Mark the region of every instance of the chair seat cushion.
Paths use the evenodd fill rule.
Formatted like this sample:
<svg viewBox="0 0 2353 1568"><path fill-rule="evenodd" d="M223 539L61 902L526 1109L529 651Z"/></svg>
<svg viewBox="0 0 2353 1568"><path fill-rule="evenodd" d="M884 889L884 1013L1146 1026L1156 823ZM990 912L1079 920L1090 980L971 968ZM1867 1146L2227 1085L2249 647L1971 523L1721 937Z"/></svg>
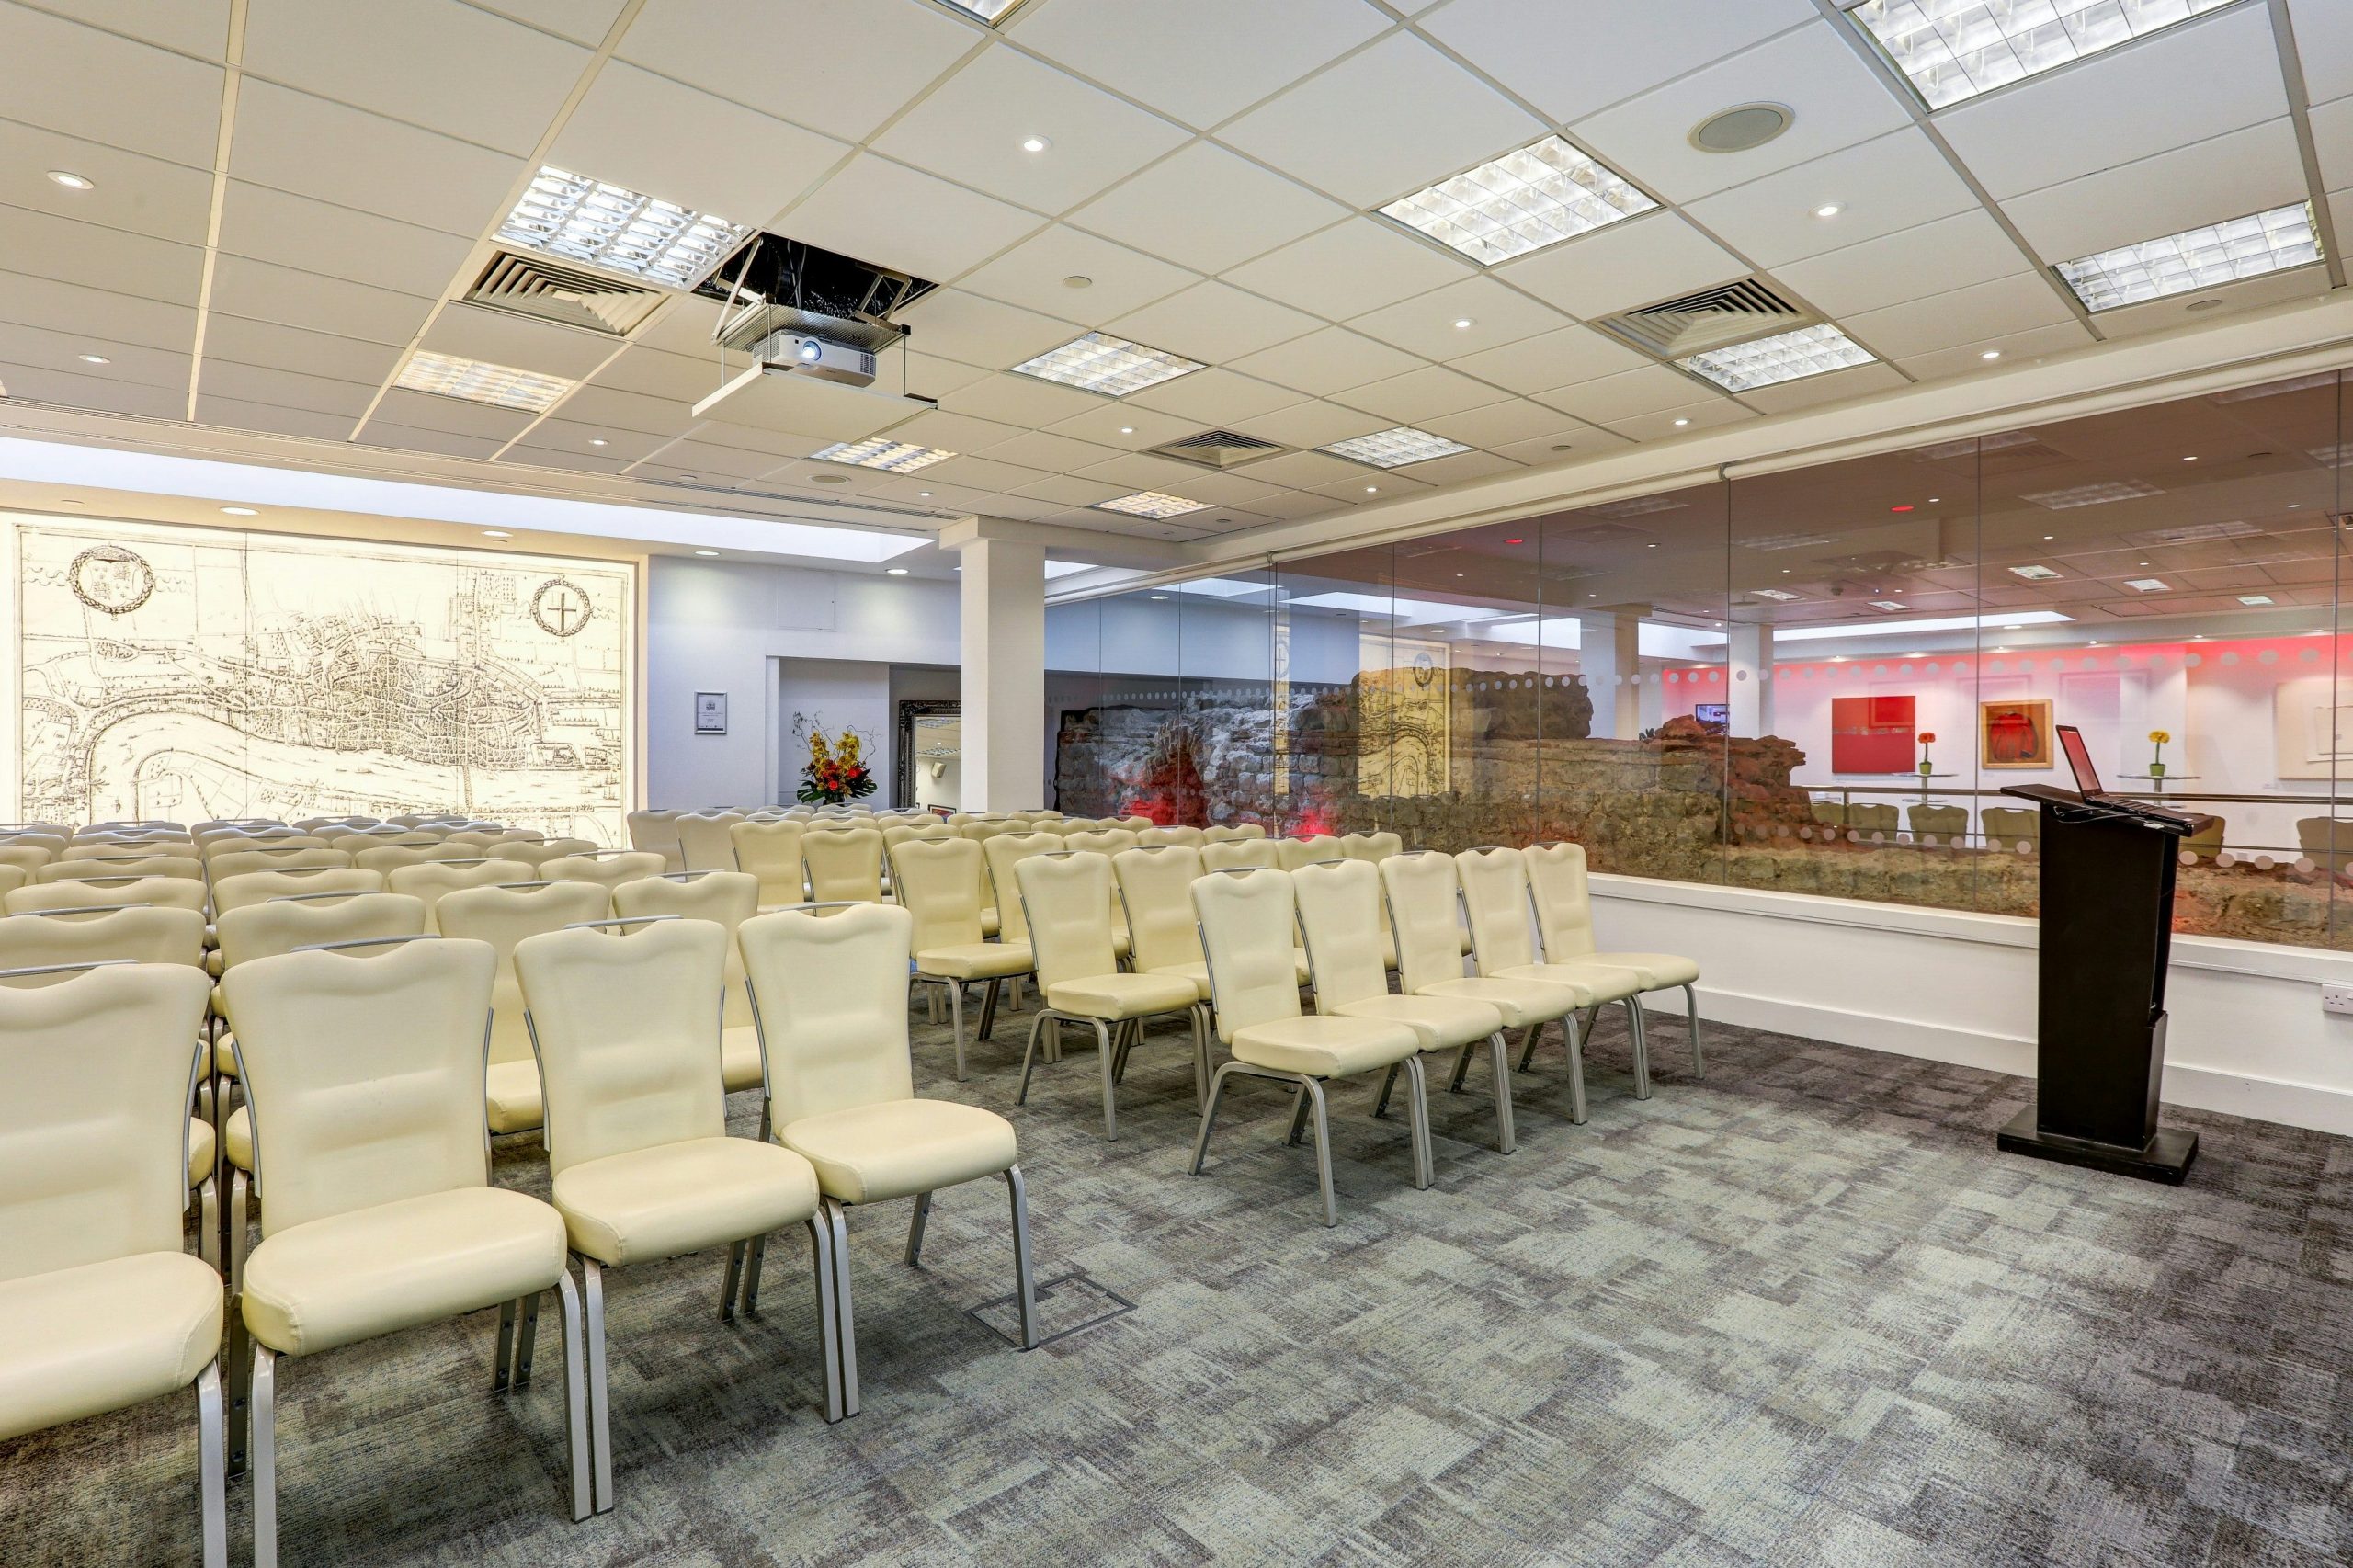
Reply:
<svg viewBox="0 0 2353 1568"><path fill-rule="evenodd" d="M1677 955L1648 952L1598 952L1581 956L1571 961L1631 970L1644 980L1646 989L1664 989L1696 983L1701 974L1697 960Z"/></svg>
<svg viewBox="0 0 2353 1568"><path fill-rule="evenodd" d="M0 1282L0 1440L167 1395L192 1382L218 1355L223 1317L222 1278L209 1266L186 1253L162 1252L138 1255Z"/></svg>
<svg viewBox="0 0 2353 1568"><path fill-rule="evenodd" d="M554 1176L551 1193L574 1249L604 1264L627 1265L693 1252L757 1236L809 1218L819 1201L816 1177L808 1159L773 1143L721 1136L634 1151L574 1165Z"/></svg>
<svg viewBox="0 0 2353 1568"><path fill-rule="evenodd" d="M1580 1006L1608 1003L1637 994L1644 988L1640 975L1632 971L1579 962L1512 966L1496 971L1492 978L1537 981L1571 986L1584 994Z"/></svg>
<svg viewBox="0 0 2353 1568"><path fill-rule="evenodd" d="M1384 994L1341 1006L1334 1010L1337 1017L1401 1024L1415 1032L1423 1051L1454 1048L1489 1038L1505 1028L1501 1010L1487 1003L1463 998L1427 995L1411 996Z"/></svg>
<svg viewBox="0 0 2353 1568"><path fill-rule="evenodd" d="M1212 991L1206 962L1198 961L1168 965L1146 971L1150 976L1181 978L1194 986L1197 1001L1206 1003L1212 1000Z"/></svg>
<svg viewBox="0 0 2353 1568"><path fill-rule="evenodd" d="M195 1187L213 1176L217 1161L217 1148L213 1130L210 1123L191 1118L188 1124L188 1187Z"/></svg>
<svg viewBox="0 0 2353 1568"><path fill-rule="evenodd" d="M1165 973L1114 973L1060 983L1046 988L1046 1005L1056 1011L1107 1020L1122 1020L1189 1008L1199 999L1196 983L1186 975Z"/></svg>
<svg viewBox="0 0 2353 1568"><path fill-rule="evenodd" d="M494 1133L509 1133L540 1129L543 1117L541 1085L536 1062L529 1059L490 1062L486 1076L486 1100L489 1127Z"/></svg>
<svg viewBox="0 0 2353 1568"><path fill-rule="evenodd" d="M1003 1171L1018 1160L1017 1138L1010 1121L981 1108L948 1101L912 1099L877 1103L810 1117L787 1124L779 1132L779 1141L812 1162L824 1192L848 1203L878 1201L941 1188Z"/></svg>
<svg viewBox="0 0 2353 1568"><path fill-rule="evenodd" d="M918 973L959 980L999 978L1030 972L1035 961L1028 944L983 942L929 949L915 953L914 960Z"/></svg>
<svg viewBox="0 0 2353 1568"><path fill-rule="evenodd" d="M1318 1077L1340 1076L1382 1067L1414 1055L1421 1050L1420 1036L1405 1024L1344 1017L1310 1016L1271 1020L1237 1030L1229 1045L1234 1058L1248 1064Z"/></svg>
<svg viewBox="0 0 2353 1568"><path fill-rule="evenodd" d="M1506 1028L1515 1029L1559 1019L1586 1005L1585 990L1552 982L1489 977L1444 979L1423 987L1415 994L1439 998L1472 999L1493 1006L1502 1015Z"/></svg>
<svg viewBox="0 0 2353 1568"><path fill-rule="evenodd" d="M254 1167L250 1114L247 1107L240 1106L226 1118L223 1129L223 1152L229 1164L236 1169L251 1173Z"/></svg>
<svg viewBox="0 0 2353 1568"><path fill-rule="evenodd" d="M980 921L984 937L997 937L1001 930L1001 923L998 912L993 907L980 910Z"/></svg>
<svg viewBox="0 0 2353 1568"><path fill-rule="evenodd" d="M722 1064L724 1087L729 1092L761 1088L764 1083L761 1050L756 1025L741 1025L724 1028L722 1035Z"/></svg>
<svg viewBox="0 0 2353 1568"><path fill-rule="evenodd" d="M483 1186L424 1195L299 1224L266 1237L247 1257L243 1277L244 1324L258 1342L281 1354L309 1355L552 1290L566 1263L565 1221L551 1205L519 1192Z"/></svg>

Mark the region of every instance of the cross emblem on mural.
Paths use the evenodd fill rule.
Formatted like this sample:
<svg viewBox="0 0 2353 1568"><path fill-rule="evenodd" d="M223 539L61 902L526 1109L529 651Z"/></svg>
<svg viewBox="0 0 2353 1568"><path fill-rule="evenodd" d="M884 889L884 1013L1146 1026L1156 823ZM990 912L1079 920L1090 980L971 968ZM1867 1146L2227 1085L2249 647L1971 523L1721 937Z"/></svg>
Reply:
<svg viewBox="0 0 2353 1568"><path fill-rule="evenodd" d="M534 595L531 604L531 616L540 629L556 637L574 636L587 624L593 614L593 608L585 592L567 579L556 576L541 584Z"/></svg>

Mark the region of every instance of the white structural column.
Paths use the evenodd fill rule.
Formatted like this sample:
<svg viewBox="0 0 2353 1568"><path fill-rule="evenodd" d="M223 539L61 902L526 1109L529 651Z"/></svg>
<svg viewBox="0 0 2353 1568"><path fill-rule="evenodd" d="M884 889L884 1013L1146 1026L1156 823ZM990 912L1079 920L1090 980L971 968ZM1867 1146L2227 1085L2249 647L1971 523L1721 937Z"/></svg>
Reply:
<svg viewBox="0 0 2353 1568"><path fill-rule="evenodd" d="M1754 738L1771 733L1773 709L1770 664L1773 656L1771 629L1766 625L1735 623L1729 630L1728 715L1730 734L1736 737Z"/></svg>
<svg viewBox="0 0 2353 1568"><path fill-rule="evenodd" d="M1044 621L1044 544L988 536L984 526L942 535L961 555L961 636L963 808L968 811L1013 811L1045 806Z"/></svg>
<svg viewBox="0 0 2353 1568"><path fill-rule="evenodd" d="M1591 734L1598 738L1631 738L1641 730L1641 708L1639 637L1641 615L1638 609L1578 611L1580 669L1593 704Z"/></svg>

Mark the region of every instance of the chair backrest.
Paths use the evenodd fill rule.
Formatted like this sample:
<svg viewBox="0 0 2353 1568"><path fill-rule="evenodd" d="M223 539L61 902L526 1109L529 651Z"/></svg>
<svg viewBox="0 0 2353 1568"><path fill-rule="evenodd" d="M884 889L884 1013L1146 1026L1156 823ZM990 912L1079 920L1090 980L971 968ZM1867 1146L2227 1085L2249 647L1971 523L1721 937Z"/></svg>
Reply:
<svg viewBox="0 0 2353 1568"><path fill-rule="evenodd" d="M728 832L734 867L758 880L757 903L770 906L798 903L806 897L801 847L807 829L801 822L788 820L745 821L732 824Z"/></svg>
<svg viewBox="0 0 2353 1568"><path fill-rule="evenodd" d="M833 911L824 917L798 910L759 915L741 927L739 938L757 1013L774 1124L780 1128L802 1118L914 1097L906 998L907 974L918 920L906 908L878 904Z"/></svg>
<svg viewBox="0 0 2353 1568"><path fill-rule="evenodd" d="M265 1233L435 1192L489 1185L483 1046L497 959L482 942L422 938L358 949L293 951L224 969L220 987L247 1096L256 1178L266 1186Z"/></svg>
<svg viewBox="0 0 2353 1568"><path fill-rule="evenodd" d="M983 902L998 913L1000 941L1016 942L1026 940L1027 930L1020 906L1019 888L1014 877L1019 862L1040 855L1063 852L1066 845L1060 834L1032 831L996 835L982 842L989 891ZM1108 898L1103 907L1103 918L1108 922Z"/></svg>
<svg viewBox="0 0 2353 1568"><path fill-rule="evenodd" d="M892 851L892 887L895 899L908 910L915 923L911 939L915 952L979 942L983 939L979 889L984 871L984 855L981 844L961 837L938 840L915 840L901 844Z"/></svg>
<svg viewBox="0 0 2353 1568"><path fill-rule="evenodd" d="M388 890L415 897L426 907L428 930L436 930L431 913L447 894L468 888L503 885L539 880L538 869L526 862L500 858L468 861L433 861L394 869L384 876Z"/></svg>
<svg viewBox="0 0 2353 1568"><path fill-rule="evenodd" d="M204 871L202 864L191 856L137 854L119 854L89 858L59 859L35 869L32 880L46 882L110 877L131 876L168 877L201 881Z"/></svg>
<svg viewBox="0 0 2353 1568"><path fill-rule="evenodd" d="M435 858L440 845L423 846L407 843L376 843L365 847L353 848L358 839L338 840L336 846L352 854L355 867L387 873L404 868L426 863Z"/></svg>
<svg viewBox="0 0 2353 1568"><path fill-rule="evenodd" d="M1342 852L1347 858L1375 863L1404 851L1402 836L1392 832L1382 831L1370 834L1350 833L1340 837Z"/></svg>
<svg viewBox="0 0 2353 1568"><path fill-rule="evenodd" d="M214 881L212 891L215 914L278 897L314 892L367 892L385 891L384 874L354 867L320 867L304 869L250 871Z"/></svg>
<svg viewBox="0 0 2353 1568"><path fill-rule="evenodd" d="M703 813L685 813L676 818L674 825L679 839L685 870L734 870L736 867L731 834L732 827L747 820L745 812L730 811Z"/></svg>
<svg viewBox="0 0 2353 1568"><path fill-rule="evenodd" d="M0 841L0 864L19 869L28 881L32 871L58 858L58 854L45 845L14 841Z"/></svg>
<svg viewBox="0 0 2353 1568"><path fill-rule="evenodd" d="M517 945L513 960L536 1045L543 1094L543 1139L551 1173L588 1161L726 1133L719 999L729 935L714 923L682 918L617 929L569 929L532 936Z"/></svg>
<svg viewBox="0 0 2353 1568"><path fill-rule="evenodd" d="M0 861L0 896L28 883L31 874L25 867Z"/></svg>
<svg viewBox="0 0 2353 1568"><path fill-rule="evenodd" d="M1208 826L1203 831L1205 843L1234 842L1248 839L1265 838L1266 827L1257 824L1221 824Z"/></svg>
<svg viewBox="0 0 2353 1568"><path fill-rule="evenodd" d="M550 860L593 852L597 846L591 840L574 837L565 837L535 842L509 840L493 846L490 852L497 858L524 863L537 869Z"/></svg>
<svg viewBox="0 0 2353 1568"><path fill-rule="evenodd" d="M882 833L872 828L859 827L838 831L804 833L801 847L811 903L880 902L882 896L881 882L884 849Z"/></svg>
<svg viewBox="0 0 2353 1568"><path fill-rule="evenodd" d="M446 894L433 913L443 937L476 940L488 944L494 954L490 1059L494 1062L529 1060L531 1053L524 1005L513 964L513 952L529 937L608 916L611 907L610 892L600 884L585 881L465 889Z"/></svg>
<svg viewBox="0 0 2353 1568"><path fill-rule="evenodd" d="M1463 970L1459 914L1460 880L1453 858L1431 850L1392 857L1377 864L1397 952L1400 987L1407 995L1440 981L1462 978Z"/></svg>
<svg viewBox="0 0 2353 1568"><path fill-rule="evenodd" d="M976 816L956 824L956 831L961 836L983 842L1000 834L1020 830L1017 825L1002 817L980 817Z"/></svg>
<svg viewBox="0 0 2353 1568"><path fill-rule="evenodd" d="M758 914L761 886L756 877L746 872L713 871L635 880L612 890L613 914L627 919L667 915L717 925L725 932L723 1026L734 1028L753 1022L745 988L745 973L737 936L743 924Z"/></svg>
<svg viewBox="0 0 2353 1568"><path fill-rule="evenodd" d="M931 840L959 836L943 823L933 822L926 824L895 824L882 830L886 850L901 843L917 839Z"/></svg>
<svg viewBox="0 0 2353 1568"><path fill-rule="evenodd" d="M17 970L51 966L120 961L201 966L204 953L204 917L189 909L148 906L110 907L98 912L13 915L0 920L0 969Z"/></svg>
<svg viewBox="0 0 2353 1568"><path fill-rule="evenodd" d="M1308 958L1318 1012L1329 1013L1345 1005L1389 994L1382 943L1381 885L1376 862L1348 860L1311 866L1290 873L1299 928Z"/></svg>
<svg viewBox="0 0 2353 1568"><path fill-rule="evenodd" d="M51 858L61 861L76 861L104 858L125 858L155 857L176 853L187 858L190 853L177 842L165 842L159 848L156 841L97 840L74 843Z"/></svg>
<svg viewBox="0 0 2353 1568"><path fill-rule="evenodd" d="M578 855L561 857L546 861L536 869L540 879L594 882L609 891L626 881L661 875L669 868L661 855L647 851L629 851L595 856Z"/></svg>
<svg viewBox="0 0 2353 1568"><path fill-rule="evenodd" d="M1219 1038L1230 1044L1238 1031L1256 1025L1300 1015L1294 951L1295 907L1291 879L1288 872L1259 869L1240 872L1204 875L1189 891L1199 919L1202 947L1209 966Z"/></svg>
<svg viewBox="0 0 2353 1568"><path fill-rule="evenodd" d="M290 853L303 849L331 846L331 840L322 835L301 834L290 828L262 829L249 834L227 834L207 836L200 844L200 856L209 862L222 854L263 851Z"/></svg>
<svg viewBox="0 0 2353 1568"><path fill-rule="evenodd" d="M659 811L644 810L627 813L625 823L630 846L634 849L659 854L666 858L683 857L680 839L674 824L683 812L674 810Z"/></svg>
<svg viewBox="0 0 2353 1568"><path fill-rule="evenodd" d="M217 920L218 942L223 970L262 958L325 944L420 936L426 931L426 905L416 897L398 892L360 892L352 894L281 896L228 910Z"/></svg>
<svg viewBox="0 0 2353 1568"><path fill-rule="evenodd" d="M71 844L63 830L52 832L27 827L0 833L0 842L15 847L47 849L53 859L61 855Z"/></svg>
<svg viewBox="0 0 2353 1568"><path fill-rule="evenodd" d="M1896 805L1884 802L1858 802L1849 807L1848 815L1849 826L1866 833L1891 834L1897 831L1899 820Z"/></svg>
<svg viewBox="0 0 2353 1568"><path fill-rule="evenodd" d="M1279 867L1286 870L1318 862L1346 858L1344 846L1336 835L1320 835L1302 838L1286 838L1274 840Z"/></svg>
<svg viewBox="0 0 2353 1568"><path fill-rule="evenodd" d="M1132 962L1139 972L1202 961L1203 954L1198 926L1198 914L1190 896L1191 884L1204 875L1203 852L1180 845L1149 850L1133 846L1110 857L1131 939Z"/></svg>
<svg viewBox="0 0 2353 1568"><path fill-rule="evenodd" d="M1531 930L1527 863L1519 852L1504 846L1462 851L1454 857L1462 896L1463 912L1471 933L1477 971L1485 976L1507 968L1540 961Z"/></svg>
<svg viewBox="0 0 2353 1568"><path fill-rule="evenodd" d="M1276 841L1259 838L1222 840L1206 843L1199 851L1204 871L1247 869L1279 869Z"/></svg>
<svg viewBox="0 0 2353 1568"><path fill-rule="evenodd" d="M210 855L206 863L206 870L217 887L221 881L240 875L256 872L348 867L354 865L350 854L321 846L289 848L243 849Z"/></svg>
<svg viewBox="0 0 2353 1568"><path fill-rule="evenodd" d="M1140 846L1137 833L1121 827L1074 832L1063 835L1063 847L1073 850L1105 854L1115 857L1119 854Z"/></svg>
<svg viewBox="0 0 2353 1568"><path fill-rule="evenodd" d="M207 905L206 892L203 882L182 878L129 877L19 886L0 896L0 906L7 915L92 906L146 906L177 908L201 913Z"/></svg>
<svg viewBox="0 0 2353 1568"><path fill-rule="evenodd" d="M1947 804L1911 805L1905 812L1913 833L1941 835L1965 834L1970 814L1965 807Z"/></svg>
<svg viewBox="0 0 2353 1568"><path fill-rule="evenodd" d="M1547 961L1570 961L1596 952L1586 852L1581 846L1570 841L1530 846L1522 850L1540 944Z"/></svg>
<svg viewBox="0 0 2353 1568"><path fill-rule="evenodd" d="M1114 878L1109 858L1088 851L1021 856L1011 862L1024 937L1031 946L1039 985L1046 991L1062 983L1113 974L1118 968L1109 917Z"/></svg>
<svg viewBox="0 0 2353 1568"><path fill-rule="evenodd" d="M178 1252L188 1196L188 1110L195 1063L194 1042L204 1016L210 983L197 966L133 963L100 967L65 975L0 978L0 1070L10 1088L0 1099L0 1282L148 1253Z"/></svg>
<svg viewBox="0 0 2353 1568"><path fill-rule="evenodd" d="M1184 846L1198 848L1208 841L1202 828L1186 825L1147 827L1136 831L1138 846L1163 845Z"/></svg>
<svg viewBox="0 0 2353 1568"><path fill-rule="evenodd" d="M380 819L363 815L347 814L330 816L315 816L300 820L290 824L299 832L314 833L326 829L344 830L362 830L383 825Z"/></svg>

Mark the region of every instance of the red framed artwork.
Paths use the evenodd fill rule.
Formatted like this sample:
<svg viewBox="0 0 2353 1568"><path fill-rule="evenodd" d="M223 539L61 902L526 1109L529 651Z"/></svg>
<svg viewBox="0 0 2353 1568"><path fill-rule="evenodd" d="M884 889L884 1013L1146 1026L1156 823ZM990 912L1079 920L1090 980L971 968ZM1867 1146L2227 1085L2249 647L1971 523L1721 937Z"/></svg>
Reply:
<svg viewBox="0 0 2353 1568"><path fill-rule="evenodd" d="M1916 701L1914 696L1835 697L1832 701L1832 772L1838 774L1904 774L1914 771Z"/></svg>

